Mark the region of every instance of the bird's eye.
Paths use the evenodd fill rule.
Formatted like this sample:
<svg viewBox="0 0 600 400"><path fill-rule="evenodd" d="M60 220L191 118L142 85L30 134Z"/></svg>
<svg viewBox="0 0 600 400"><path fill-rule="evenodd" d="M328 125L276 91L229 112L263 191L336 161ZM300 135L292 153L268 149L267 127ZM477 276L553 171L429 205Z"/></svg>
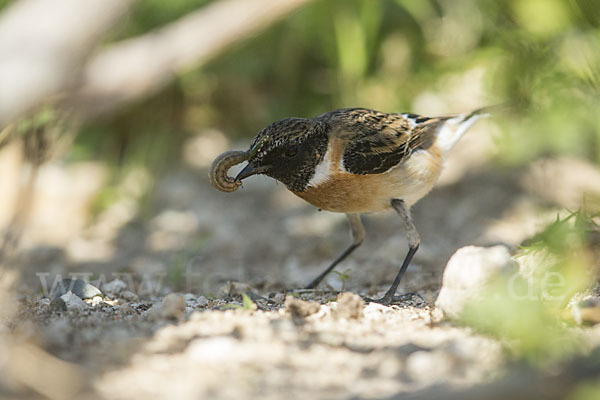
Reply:
<svg viewBox="0 0 600 400"><path fill-rule="evenodd" d="M298 150L297 146L292 146L288 148L285 153L285 156L289 158L292 158L296 156L298 152Z"/></svg>

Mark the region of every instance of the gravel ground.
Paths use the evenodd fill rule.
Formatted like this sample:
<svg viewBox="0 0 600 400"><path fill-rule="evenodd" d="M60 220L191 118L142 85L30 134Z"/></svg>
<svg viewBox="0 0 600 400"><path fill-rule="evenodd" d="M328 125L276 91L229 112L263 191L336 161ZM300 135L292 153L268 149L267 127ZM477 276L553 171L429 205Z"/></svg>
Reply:
<svg viewBox="0 0 600 400"><path fill-rule="evenodd" d="M151 192L152 213L145 210L142 198L148 175L134 170L115 202L86 224L71 222L67 214L48 214L46 220L35 219L24 237L17 270L4 271L4 279L15 278L16 294L0 299L6 305L15 300L0 332L0 393L15 398L68 398L79 397L104 399L193 398L384 398L440 387L469 388L504 376L511 359L500 342L444 320L434 305L448 258L459 248L468 245L488 246L502 244L511 250L554 217L560 207L573 207L590 188L599 187L600 173L591 166L570 160L551 160L519 170L498 170L485 166L490 157L469 156L479 144L476 136L460 145L438 187L412 210L423 242L400 288L398 301L390 307L364 302L360 296L378 296L387 289L407 248L399 218L390 213L365 217L367 241L346 261L317 290L298 290L313 278L350 242L345 216L316 211L267 178L254 178L233 194L219 193L208 185L205 170L181 169L160 178ZM103 294L84 300L70 294L55 299L51 289L63 278L87 277ZM588 175L584 180L554 179L551 191L539 169L557 171L556 177L568 170ZM590 343L600 343L600 328L587 327ZM41 223L55 227L57 235L42 233Z"/></svg>
<svg viewBox="0 0 600 400"><path fill-rule="evenodd" d="M347 398L353 396L376 398L419 389L444 382L459 387L489 380L497 374L504 359L502 346L493 340L440 321L434 310L416 296L390 308L374 303L365 304L361 297L351 293L311 291L284 295L278 293L245 307L240 294L212 300L202 296L169 294L162 301L90 300L82 306L70 301L60 303L43 299L23 307L16 328L20 342L36 342L49 352L80 367L83 374L94 377L79 389L110 399L169 398L251 398L257 396L276 399L284 395L291 398Z"/></svg>

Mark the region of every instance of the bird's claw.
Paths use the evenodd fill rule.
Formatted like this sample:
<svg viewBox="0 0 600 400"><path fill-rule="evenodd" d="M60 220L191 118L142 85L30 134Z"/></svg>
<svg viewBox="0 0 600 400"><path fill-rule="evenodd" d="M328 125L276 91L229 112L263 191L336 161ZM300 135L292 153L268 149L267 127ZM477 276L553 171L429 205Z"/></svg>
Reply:
<svg viewBox="0 0 600 400"><path fill-rule="evenodd" d="M420 297L424 301L426 300L419 294L415 292L408 293L397 295L393 295L387 292L382 298L378 299L373 299L365 296L361 296L366 302L371 303L376 303L387 306L392 306L390 305L401 303L410 299L414 296Z"/></svg>

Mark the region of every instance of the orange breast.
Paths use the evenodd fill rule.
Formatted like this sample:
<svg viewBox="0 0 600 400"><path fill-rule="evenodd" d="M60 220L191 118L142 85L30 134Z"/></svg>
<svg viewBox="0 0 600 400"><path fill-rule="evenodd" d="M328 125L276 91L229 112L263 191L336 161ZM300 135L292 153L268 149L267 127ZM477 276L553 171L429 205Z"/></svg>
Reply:
<svg viewBox="0 0 600 400"><path fill-rule="evenodd" d="M294 193L303 199L317 207L328 211L348 213L364 213L381 211L391 207L391 199L403 199L409 207L424 196L431 190L441 171L443 159L437 148L433 147L427 151L423 150L413 153L410 158L403 163L381 174L357 175L342 171L332 172L329 179L315 187L310 187L303 191Z"/></svg>
<svg viewBox="0 0 600 400"><path fill-rule="evenodd" d="M347 173L340 173L334 175L327 181L316 187L310 187L304 191L294 193L308 202L319 208L330 211L349 213L376 211L388 207L384 204L380 204L382 195L381 190L386 184L383 174L373 175L354 175Z"/></svg>

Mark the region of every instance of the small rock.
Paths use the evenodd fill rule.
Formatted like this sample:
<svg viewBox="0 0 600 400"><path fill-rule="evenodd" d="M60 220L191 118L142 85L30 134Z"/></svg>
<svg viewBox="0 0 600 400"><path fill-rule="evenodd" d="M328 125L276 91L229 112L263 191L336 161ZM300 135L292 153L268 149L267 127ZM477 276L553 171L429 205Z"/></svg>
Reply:
<svg viewBox="0 0 600 400"><path fill-rule="evenodd" d="M186 307L186 304L183 296L179 295L180 294L171 293L164 298L161 304L158 309L158 316L159 316L165 319L173 319L178 320L183 318Z"/></svg>
<svg viewBox="0 0 600 400"><path fill-rule="evenodd" d="M320 303L309 301L304 301L296 298L292 296L287 296L285 303L285 309L288 314L290 314L293 320L297 321L301 320L306 317L319 311L321 307Z"/></svg>
<svg viewBox="0 0 600 400"><path fill-rule="evenodd" d="M137 302L139 299L138 295L128 290L124 290L124 291L120 293L120 297L125 300L131 302Z"/></svg>
<svg viewBox="0 0 600 400"><path fill-rule="evenodd" d="M447 317L456 318L460 316L464 310L465 306L482 298L489 284L496 278L502 274L508 275L517 272L517 267L511 257L507 247L500 245L488 248L469 246L458 249L448 262L444 272L441 289L435 304Z"/></svg>
<svg viewBox="0 0 600 400"><path fill-rule="evenodd" d="M284 302L285 300L285 295L282 293L275 293L274 297L273 295L273 300L274 300L276 304L280 304Z"/></svg>
<svg viewBox="0 0 600 400"><path fill-rule="evenodd" d="M204 306L208 305L209 301L205 296L199 296L196 300L196 301L200 306Z"/></svg>
<svg viewBox="0 0 600 400"><path fill-rule="evenodd" d="M41 299L40 299L36 302L41 306L49 306L51 304L51 300L47 298L43 298Z"/></svg>
<svg viewBox="0 0 600 400"><path fill-rule="evenodd" d="M75 309L84 309L88 307L88 305L79 297L70 291L69 292L65 294L60 297L64 302L65 303L68 310Z"/></svg>
<svg viewBox="0 0 600 400"><path fill-rule="evenodd" d="M106 283L103 287L104 291L108 293L114 294L118 294L120 293L127 288L127 284L123 281L119 279L114 279L113 281Z"/></svg>
<svg viewBox="0 0 600 400"><path fill-rule="evenodd" d="M332 314L334 318L343 319L350 319L352 318L357 319L363 316L363 311L365 303L363 299L359 296L353 293L346 292L340 294L337 299L337 306Z"/></svg>
<svg viewBox="0 0 600 400"><path fill-rule="evenodd" d="M186 293L184 296L185 301L188 302L192 302L196 300L196 296L194 294L190 293Z"/></svg>
<svg viewBox="0 0 600 400"><path fill-rule="evenodd" d="M94 297L90 300L92 301L88 300L88 303L91 302L92 307L93 306L97 306L101 304L107 304L105 303L104 302L104 298L100 296L96 296Z"/></svg>
<svg viewBox="0 0 600 400"><path fill-rule="evenodd" d="M67 278L60 281L57 285L54 292L53 297L56 298L61 297L66 294L70 292L75 295L82 299L90 299L96 296L103 296L102 292L96 287L87 282L80 279L71 279Z"/></svg>
<svg viewBox="0 0 600 400"><path fill-rule="evenodd" d="M364 308L363 313L366 318L373 319L379 319L383 318L383 314L392 313L393 311L391 307L385 306L378 303L371 302Z"/></svg>
<svg viewBox="0 0 600 400"><path fill-rule="evenodd" d="M65 301L61 298L59 297L52 300L49 305L49 310L52 312L62 312L67 311L67 307Z"/></svg>
<svg viewBox="0 0 600 400"><path fill-rule="evenodd" d="M229 296L239 296L245 293L256 291L253 287L246 283L233 281L229 281L219 288L217 292L218 297L223 298Z"/></svg>

